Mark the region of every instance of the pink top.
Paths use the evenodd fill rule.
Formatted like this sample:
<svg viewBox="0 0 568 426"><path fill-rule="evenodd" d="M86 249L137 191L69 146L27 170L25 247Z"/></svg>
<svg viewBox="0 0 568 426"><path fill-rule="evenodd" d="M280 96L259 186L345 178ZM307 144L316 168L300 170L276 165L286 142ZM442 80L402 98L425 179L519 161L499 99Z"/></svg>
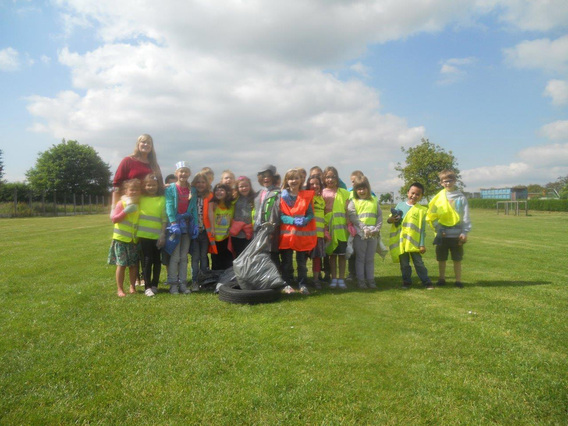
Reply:
<svg viewBox="0 0 568 426"><path fill-rule="evenodd" d="M178 194L178 205L177 212L180 214L186 213L188 208L189 202L190 187L183 187L179 186L176 182L176 186Z"/></svg>
<svg viewBox="0 0 568 426"><path fill-rule="evenodd" d="M335 200L336 192L337 194L337 189L331 190L333 189L325 188L322 191L322 196L324 200L325 204L325 210L324 208L325 215L333 210L333 205Z"/></svg>
<svg viewBox="0 0 568 426"><path fill-rule="evenodd" d="M148 163L145 163L133 157L129 156L124 158L119 165L115 174L113 182L113 187L119 187L125 181L136 178L141 180L145 178L148 174L153 173L153 171Z"/></svg>

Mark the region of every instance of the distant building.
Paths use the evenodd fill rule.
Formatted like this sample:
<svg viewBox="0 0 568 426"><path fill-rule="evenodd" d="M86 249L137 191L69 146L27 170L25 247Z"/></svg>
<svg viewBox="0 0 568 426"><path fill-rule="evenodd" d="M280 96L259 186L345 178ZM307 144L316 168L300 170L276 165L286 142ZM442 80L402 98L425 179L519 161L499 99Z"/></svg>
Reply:
<svg viewBox="0 0 568 426"><path fill-rule="evenodd" d="M528 192L527 187L514 187L510 188L500 188L480 189L481 199L496 199L516 201L519 200L526 200L528 197Z"/></svg>

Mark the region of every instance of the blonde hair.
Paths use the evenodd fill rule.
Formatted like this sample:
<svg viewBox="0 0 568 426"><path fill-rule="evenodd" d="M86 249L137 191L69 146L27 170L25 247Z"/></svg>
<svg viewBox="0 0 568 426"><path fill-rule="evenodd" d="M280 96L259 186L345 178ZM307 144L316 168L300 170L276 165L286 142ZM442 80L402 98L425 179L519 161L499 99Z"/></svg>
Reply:
<svg viewBox="0 0 568 426"><path fill-rule="evenodd" d="M446 169L438 173L438 175L441 182L442 181L446 179L457 180L457 178L456 173L452 170Z"/></svg>
<svg viewBox="0 0 568 426"><path fill-rule="evenodd" d="M134 186L137 186L141 191L141 183L140 179L134 178L122 182L121 187L121 195L125 195L124 194L127 188Z"/></svg>
<svg viewBox="0 0 568 426"><path fill-rule="evenodd" d="M151 151L148 155L148 160L150 167L159 179L159 190L163 190L163 183L161 170L158 164L157 157L154 146L153 138L147 134L141 134L137 139L136 145L132 155L131 156L137 159L141 159L141 156L139 148L139 144L143 142L149 142L151 145Z"/></svg>
<svg viewBox="0 0 568 426"><path fill-rule="evenodd" d="M300 181L301 181L301 173L300 170L296 169L289 169L286 173L282 182L282 189L289 189L290 187L288 183L288 181L293 175L297 176ZM302 182L301 182L300 183L300 188L298 189L301 189Z"/></svg>
<svg viewBox="0 0 568 426"><path fill-rule="evenodd" d="M203 170L202 170L195 174L195 175L192 181L191 180L191 185L194 189L195 188L196 182L199 180L204 180L206 184L205 194L201 194L204 196L208 196L211 191L211 185L207 176L207 173Z"/></svg>
<svg viewBox="0 0 568 426"><path fill-rule="evenodd" d="M206 176L209 183L210 185L213 182L215 174L213 170L209 167L203 167L201 171L199 172L203 172Z"/></svg>

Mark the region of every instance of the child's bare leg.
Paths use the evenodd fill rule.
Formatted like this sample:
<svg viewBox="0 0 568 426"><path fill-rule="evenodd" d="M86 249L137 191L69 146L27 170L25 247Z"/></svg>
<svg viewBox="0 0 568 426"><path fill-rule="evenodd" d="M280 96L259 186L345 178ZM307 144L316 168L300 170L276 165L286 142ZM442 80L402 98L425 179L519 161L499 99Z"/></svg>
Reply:
<svg viewBox="0 0 568 426"><path fill-rule="evenodd" d="M439 280L445 280L446 266L446 261L440 261L438 262L439 270Z"/></svg>
<svg viewBox="0 0 568 426"><path fill-rule="evenodd" d="M339 279L343 279L345 278L346 264L346 259L345 255L340 255L336 257L338 257L339 271Z"/></svg>
<svg viewBox="0 0 568 426"><path fill-rule="evenodd" d="M129 292L132 294L136 293L135 283L138 278L138 265L132 265L129 267L129 271L130 287Z"/></svg>
<svg viewBox="0 0 568 426"><path fill-rule="evenodd" d="M117 294L120 298L125 296L123 285L125 276L125 273L126 267L117 265L116 274L115 273L116 278L117 288Z"/></svg>
<svg viewBox="0 0 568 426"><path fill-rule="evenodd" d="M461 265L461 261L454 261L453 264L454 269L455 277L456 282L461 282L461 272L462 270Z"/></svg>
<svg viewBox="0 0 568 426"><path fill-rule="evenodd" d="M332 279L336 279L337 277L337 255L329 255L329 261L331 272L330 270Z"/></svg>

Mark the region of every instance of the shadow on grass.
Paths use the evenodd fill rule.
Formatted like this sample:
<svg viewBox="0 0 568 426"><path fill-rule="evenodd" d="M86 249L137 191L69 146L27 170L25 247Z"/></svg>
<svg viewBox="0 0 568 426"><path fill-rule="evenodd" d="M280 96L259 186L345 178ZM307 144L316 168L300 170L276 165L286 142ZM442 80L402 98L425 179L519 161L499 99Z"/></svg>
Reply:
<svg viewBox="0 0 568 426"><path fill-rule="evenodd" d="M465 283L465 286L488 287L517 287L534 286L552 284L552 282L548 281L520 281L498 280L484 280L482 281L473 282L469 283Z"/></svg>

